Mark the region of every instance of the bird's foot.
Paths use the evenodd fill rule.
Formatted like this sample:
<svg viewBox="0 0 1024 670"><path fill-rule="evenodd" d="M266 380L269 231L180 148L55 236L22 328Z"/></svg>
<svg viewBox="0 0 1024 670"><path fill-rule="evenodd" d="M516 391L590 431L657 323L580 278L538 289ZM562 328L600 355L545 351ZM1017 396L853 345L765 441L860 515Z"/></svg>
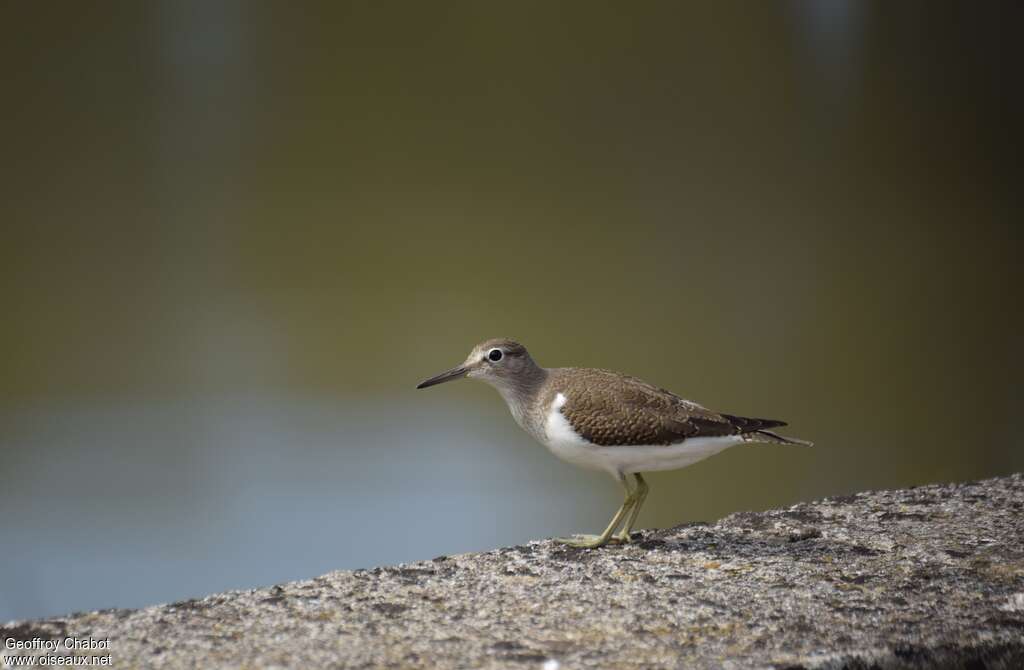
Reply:
<svg viewBox="0 0 1024 670"><path fill-rule="evenodd" d="M634 540L631 532L621 531L614 535L610 540L617 543L624 544L632 543Z"/></svg>
<svg viewBox="0 0 1024 670"><path fill-rule="evenodd" d="M579 548L597 548L607 544L618 544L622 541L617 537L608 537L597 535L574 535L570 537L555 538L555 542L566 545Z"/></svg>

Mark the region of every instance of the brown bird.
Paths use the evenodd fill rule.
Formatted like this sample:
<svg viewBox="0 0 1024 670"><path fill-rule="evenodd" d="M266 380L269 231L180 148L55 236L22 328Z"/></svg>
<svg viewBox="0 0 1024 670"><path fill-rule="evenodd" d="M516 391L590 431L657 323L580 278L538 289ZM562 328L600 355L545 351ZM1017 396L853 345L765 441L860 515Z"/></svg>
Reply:
<svg viewBox="0 0 1024 670"><path fill-rule="evenodd" d="M491 339L475 346L463 364L419 383L418 390L463 377L477 378L498 389L519 426L561 459L581 467L609 472L625 489L625 500L601 535L578 535L557 540L574 546L592 548L611 542L629 542L631 530L649 490L641 472L677 469L691 465L738 443L755 442L812 446L810 442L780 435L768 429L786 425L784 421L744 417L716 412L636 378L611 371L586 368L544 368L535 363L524 346L507 338ZM630 474L636 479L631 486Z"/></svg>

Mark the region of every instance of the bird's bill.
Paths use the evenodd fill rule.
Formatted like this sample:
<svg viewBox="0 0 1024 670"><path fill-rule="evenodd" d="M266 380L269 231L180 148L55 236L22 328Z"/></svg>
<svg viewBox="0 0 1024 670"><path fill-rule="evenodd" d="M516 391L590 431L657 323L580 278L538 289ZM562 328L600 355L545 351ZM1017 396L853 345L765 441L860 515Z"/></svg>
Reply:
<svg viewBox="0 0 1024 670"><path fill-rule="evenodd" d="M417 385L416 389L421 389L464 377L468 374L469 370L468 366L464 365L459 366L427 379Z"/></svg>

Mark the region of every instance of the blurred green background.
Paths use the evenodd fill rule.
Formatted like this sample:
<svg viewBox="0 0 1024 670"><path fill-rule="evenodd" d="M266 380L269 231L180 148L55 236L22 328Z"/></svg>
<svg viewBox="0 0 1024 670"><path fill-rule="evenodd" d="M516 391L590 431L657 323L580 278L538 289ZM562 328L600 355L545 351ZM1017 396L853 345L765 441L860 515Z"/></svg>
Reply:
<svg viewBox="0 0 1024 670"><path fill-rule="evenodd" d="M335 3L167 2L143 3L5 3L0 11L4 126L0 256L4 311L0 331L0 620L114 606L136 606L359 567L512 544L547 535L599 531L621 500L611 479L562 464L518 430L496 392L470 381L417 393L414 383L461 361L477 340L516 337L542 365L606 367L632 373L718 410L790 420L789 434L817 441L814 449L740 446L683 471L655 474L641 526L664 526L857 490L990 476L1024 469L1021 432L1021 101L1018 3L749 2L665 3Z"/></svg>

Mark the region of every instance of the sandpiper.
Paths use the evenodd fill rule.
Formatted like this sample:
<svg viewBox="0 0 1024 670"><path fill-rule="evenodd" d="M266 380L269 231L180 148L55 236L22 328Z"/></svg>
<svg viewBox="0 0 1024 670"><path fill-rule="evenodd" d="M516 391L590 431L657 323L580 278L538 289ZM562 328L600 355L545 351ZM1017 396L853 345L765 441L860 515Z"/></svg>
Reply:
<svg viewBox="0 0 1024 670"><path fill-rule="evenodd" d="M418 390L464 377L481 379L498 390L519 426L558 457L577 466L609 472L625 489L625 500L601 535L578 535L557 540L576 547L597 548L609 542L630 542L631 530L649 490L641 472L677 469L691 465L736 444L748 442L812 445L806 441L780 435L768 429L786 425L784 421L744 417L716 412L639 379L611 371L586 368L544 368L535 363L524 346L510 339L490 339L476 346L461 365L419 383ZM631 486L630 474L636 479Z"/></svg>

